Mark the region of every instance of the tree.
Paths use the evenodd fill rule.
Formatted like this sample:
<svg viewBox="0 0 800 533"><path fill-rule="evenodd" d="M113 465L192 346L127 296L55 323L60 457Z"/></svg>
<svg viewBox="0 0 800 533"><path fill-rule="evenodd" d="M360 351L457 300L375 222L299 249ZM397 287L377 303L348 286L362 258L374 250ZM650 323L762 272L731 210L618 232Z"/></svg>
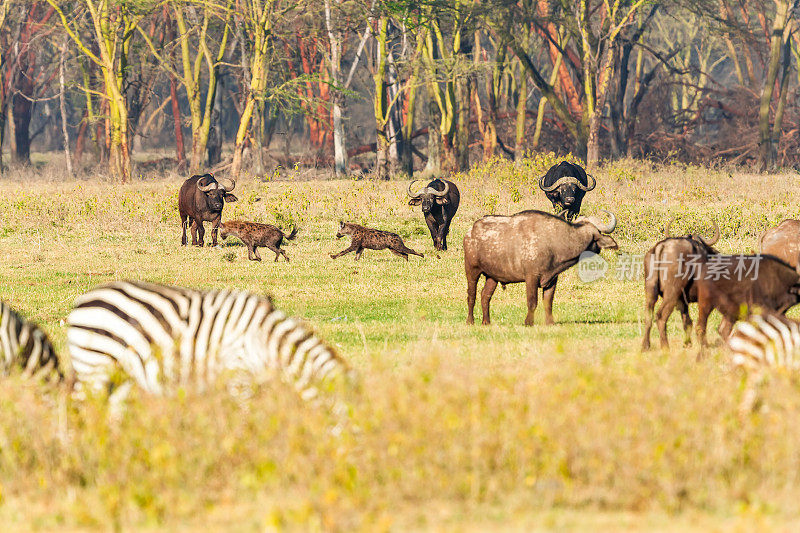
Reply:
<svg viewBox="0 0 800 533"><path fill-rule="evenodd" d="M55 0L47 0L58 13L64 29L82 53L101 69L104 85L103 99L108 111L109 168L112 175L124 182L129 181L131 174L131 158L129 140L128 108L126 94L126 79L128 75L128 62L133 39L139 22L149 11L151 4L145 1L83 0L78 3L64 2L60 4ZM82 36L85 30L90 32L96 44L99 53L95 53ZM63 10L63 4L72 9L69 17ZM88 13L88 26L82 25L86 18L82 8Z"/></svg>

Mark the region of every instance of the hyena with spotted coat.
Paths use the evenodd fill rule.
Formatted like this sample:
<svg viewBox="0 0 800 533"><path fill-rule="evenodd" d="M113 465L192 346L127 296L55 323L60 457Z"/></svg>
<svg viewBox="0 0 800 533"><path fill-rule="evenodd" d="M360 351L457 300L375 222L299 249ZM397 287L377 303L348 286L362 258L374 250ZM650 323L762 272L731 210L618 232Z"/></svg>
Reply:
<svg viewBox="0 0 800 533"><path fill-rule="evenodd" d="M294 227L288 235L274 225L235 220L224 223L220 225L220 237L224 239L229 236L234 236L239 238L248 248L248 259L255 261L261 261L261 257L258 252L257 247L265 247L273 251L276 254L274 262L278 261L279 255L283 255L287 262L290 260L284 250L280 248L284 238L292 241L297 235L297 227Z"/></svg>
<svg viewBox="0 0 800 533"><path fill-rule="evenodd" d="M409 255L416 255L424 258L423 254L417 252L407 247L403 242L399 235L391 232L366 227L351 223L347 223L340 221L339 229L336 235L337 239L349 234L351 238L351 243L349 247L338 253L330 255L335 259L354 250L355 253L355 260L359 259L364 249L380 250L388 249L393 253L402 257L408 260Z"/></svg>

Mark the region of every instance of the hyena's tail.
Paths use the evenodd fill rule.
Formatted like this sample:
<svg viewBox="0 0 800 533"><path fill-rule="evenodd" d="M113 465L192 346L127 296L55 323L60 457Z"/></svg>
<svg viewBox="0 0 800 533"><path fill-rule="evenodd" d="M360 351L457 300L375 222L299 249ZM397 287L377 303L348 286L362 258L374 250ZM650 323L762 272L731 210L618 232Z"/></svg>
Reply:
<svg viewBox="0 0 800 533"><path fill-rule="evenodd" d="M295 225L292 229L291 233L287 234L289 235L284 234L284 237L289 240L293 240L296 236L298 232L298 228Z"/></svg>

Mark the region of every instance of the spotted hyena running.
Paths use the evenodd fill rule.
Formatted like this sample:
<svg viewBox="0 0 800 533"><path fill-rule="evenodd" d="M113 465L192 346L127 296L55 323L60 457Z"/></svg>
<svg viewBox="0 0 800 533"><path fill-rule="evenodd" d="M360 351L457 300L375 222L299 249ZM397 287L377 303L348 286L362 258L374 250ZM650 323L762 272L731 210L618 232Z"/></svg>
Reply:
<svg viewBox="0 0 800 533"><path fill-rule="evenodd" d="M292 241L296 236L298 231L296 227L287 235L274 225L242 221L237 221L226 222L220 225L220 237L224 239L229 236L234 236L239 238L248 248L248 259L255 261L261 261L261 257L258 252L257 247L265 247L271 250L276 254L275 261L278 261L279 255L283 255L287 262L290 260L284 250L280 248L284 238Z"/></svg>
<svg viewBox="0 0 800 533"><path fill-rule="evenodd" d="M337 239L347 235L351 237L351 243L349 247L338 253L330 255L334 259L355 250L355 260L359 259L364 249L380 250L384 249L388 249L393 253L402 257L408 260L409 254L425 257L423 255L407 247L403 242L399 235L387 231L370 228L355 224L342 222L340 221L339 229L336 235Z"/></svg>

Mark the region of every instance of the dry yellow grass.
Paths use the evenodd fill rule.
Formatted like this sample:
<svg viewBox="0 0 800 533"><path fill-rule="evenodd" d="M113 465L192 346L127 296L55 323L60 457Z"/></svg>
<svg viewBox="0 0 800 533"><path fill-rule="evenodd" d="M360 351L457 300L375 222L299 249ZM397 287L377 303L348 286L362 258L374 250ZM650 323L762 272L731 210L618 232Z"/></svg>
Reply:
<svg viewBox="0 0 800 533"><path fill-rule="evenodd" d="M240 202L226 206L225 217L301 226L297 242L286 247L292 263L248 262L245 248L228 243L223 249L181 248L176 201L180 177L165 177L122 186L102 181L69 181L24 176L0 181L0 297L43 326L63 352L65 333L61 323L76 295L106 280L131 278L201 287L237 287L274 294L278 306L307 320L347 358L363 377L360 391L338 391L351 411L343 433L333 429L341 420L324 409L305 406L284 386L265 387L245 409L222 393L166 399L134 396L119 424L109 424L102 401L75 404L42 387L12 377L0 389L0 522L12 530L136 529L262 531L269 528L300 530L512 529L517 530L788 528L797 523L800 467L800 387L792 376L776 376L763 390L764 409L743 420L737 414L743 384L719 349L698 365L693 349L680 349L676 317L670 329L674 350L641 354L642 282L610 279L585 286L571 272L561 278L555 299L556 326L524 328L524 288L518 284L494 295L492 327L467 327L461 237L472 222L484 214L550 208L535 181L553 159L541 156L519 166L497 161L456 178L463 200L449 239L450 251L436 255L420 214L405 204L405 182L339 181L310 182L243 180L236 187ZM796 174L762 176L625 161L597 172L599 186L587 196L583 211L612 210L621 218L616 237L625 253L642 253L658 238L671 215L681 216L676 229L709 228L712 217L722 228L721 251L753 251L758 233L785 217L798 218ZM333 262L327 255L348 245L333 238L339 218L395 231L427 257L404 261L385 252L366 251L358 263L349 255Z"/></svg>

